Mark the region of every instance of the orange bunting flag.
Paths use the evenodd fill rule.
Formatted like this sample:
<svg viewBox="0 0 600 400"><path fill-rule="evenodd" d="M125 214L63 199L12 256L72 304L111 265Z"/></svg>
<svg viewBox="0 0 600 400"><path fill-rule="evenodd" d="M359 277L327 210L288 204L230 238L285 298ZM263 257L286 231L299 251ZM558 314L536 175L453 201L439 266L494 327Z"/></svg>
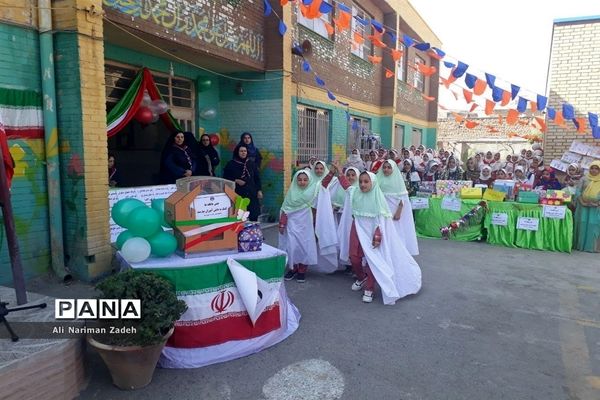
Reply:
<svg viewBox="0 0 600 400"><path fill-rule="evenodd" d="M333 21L336 26L338 30L342 31L346 30L350 28L351 16L348 12L345 12L338 9L339 13L339 18L337 19L334 18Z"/></svg>
<svg viewBox="0 0 600 400"><path fill-rule="evenodd" d="M424 99L429 102L433 101L434 99L435 101L435 97L429 96L424 95L426 94L421 94L423 98Z"/></svg>
<svg viewBox="0 0 600 400"><path fill-rule="evenodd" d="M301 11L303 16L308 19L313 19L320 18L322 14L319 10L322 2L322 0L313 0L311 4L307 6L303 5L305 4L300 4Z"/></svg>
<svg viewBox="0 0 600 400"><path fill-rule="evenodd" d="M565 122L562 111L556 111L556 113L554 121L557 125L565 127Z"/></svg>
<svg viewBox="0 0 600 400"><path fill-rule="evenodd" d="M466 89L463 89L463 94L464 98L467 103L468 104L472 102L473 97L473 93L470 91Z"/></svg>
<svg viewBox="0 0 600 400"><path fill-rule="evenodd" d="M468 119L465 123L465 125L468 129L472 129L478 126L480 124L474 121L469 121Z"/></svg>
<svg viewBox="0 0 600 400"><path fill-rule="evenodd" d="M544 133L546 133L547 129L547 126L543 118L539 117L535 117L535 119L539 126L541 131Z"/></svg>
<svg viewBox="0 0 600 400"><path fill-rule="evenodd" d="M530 101L531 112L536 112L537 110L537 103L533 101Z"/></svg>
<svg viewBox="0 0 600 400"><path fill-rule="evenodd" d="M364 37L360 34L358 32L354 32L353 37L355 42L360 45L364 42Z"/></svg>
<svg viewBox="0 0 600 400"><path fill-rule="evenodd" d="M485 91L487 86L487 82L483 80L479 79L477 79L473 89L474 94L478 96L482 95Z"/></svg>
<svg viewBox="0 0 600 400"><path fill-rule="evenodd" d="M393 71L392 71L387 68L385 68L385 77L387 78L391 78L395 76L393 75L395 75Z"/></svg>
<svg viewBox="0 0 600 400"><path fill-rule="evenodd" d="M382 57L377 56L373 56L369 55L368 58L370 62L374 64L378 64L381 63L382 59Z"/></svg>
<svg viewBox="0 0 600 400"><path fill-rule="evenodd" d="M436 67L434 66L430 66L423 64L418 64L417 66L419 71L425 76L430 76L436 73L437 71Z"/></svg>
<svg viewBox="0 0 600 400"><path fill-rule="evenodd" d="M577 123L578 121L577 133L586 133L586 118L580 117L581 118L576 118Z"/></svg>
<svg viewBox="0 0 600 400"><path fill-rule="evenodd" d="M403 53L401 50L397 50L393 49L391 51L391 55L394 61L397 62L398 62L403 55Z"/></svg>
<svg viewBox="0 0 600 400"><path fill-rule="evenodd" d="M287 5L288 4L288 0L280 0L280 5L283 6Z"/></svg>
<svg viewBox="0 0 600 400"><path fill-rule="evenodd" d="M320 20L321 21L322 21L329 36L332 36L334 33L334 27L326 21Z"/></svg>
<svg viewBox="0 0 600 400"><path fill-rule="evenodd" d="M433 50L429 50L427 54L432 58L437 59L435 60L440 60L443 58L437 52Z"/></svg>
<svg viewBox="0 0 600 400"><path fill-rule="evenodd" d="M510 125L515 125L517 122L519 117L519 113L517 110L513 109L509 109L509 110L506 117L506 123Z"/></svg>
<svg viewBox="0 0 600 400"><path fill-rule="evenodd" d="M461 115L457 113L453 112L452 114L455 118L455 121L458 123L462 123L464 121L464 117Z"/></svg>
<svg viewBox="0 0 600 400"><path fill-rule="evenodd" d="M486 115L491 115L493 112L496 103L488 99L486 99L485 112Z"/></svg>
<svg viewBox="0 0 600 400"><path fill-rule="evenodd" d="M501 102L501 106L506 106L511 100L511 93L505 90L503 90L502 98Z"/></svg>
<svg viewBox="0 0 600 400"><path fill-rule="evenodd" d="M386 48L388 46L379 39L372 36L374 35L369 35L368 38L371 41L374 46L382 48Z"/></svg>
<svg viewBox="0 0 600 400"><path fill-rule="evenodd" d="M478 104L477 103L473 103L471 107L469 112L473 112L478 106Z"/></svg>

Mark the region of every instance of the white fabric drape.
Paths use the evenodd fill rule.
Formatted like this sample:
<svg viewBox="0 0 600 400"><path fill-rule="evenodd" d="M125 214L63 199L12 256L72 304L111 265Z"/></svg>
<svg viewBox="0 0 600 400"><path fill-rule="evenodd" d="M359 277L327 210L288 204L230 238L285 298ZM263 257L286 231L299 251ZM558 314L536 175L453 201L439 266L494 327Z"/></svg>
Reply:
<svg viewBox="0 0 600 400"><path fill-rule="evenodd" d="M330 273L335 272L338 268L338 239L336 231L336 222L331 201L331 191L321 186L317 198L317 206L315 230L317 241L318 261L312 269L319 272Z"/></svg>
<svg viewBox="0 0 600 400"><path fill-rule="evenodd" d="M417 239L412 210L412 206L410 201L408 195L404 195L396 196L398 195L385 194L385 197L391 212L395 214L401 199L403 204L401 218L397 221L393 221L393 224L397 232L409 253L414 256L419 254L418 242Z"/></svg>
<svg viewBox="0 0 600 400"><path fill-rule="evenodd" d="M288 254L288 265L291 269L294 265L299 263L309 265L313 265L317 264L317 248L313 223L312 211L311 208L305 208L287 214L287 225L283 234L279 234L279 248Z"/></svg>

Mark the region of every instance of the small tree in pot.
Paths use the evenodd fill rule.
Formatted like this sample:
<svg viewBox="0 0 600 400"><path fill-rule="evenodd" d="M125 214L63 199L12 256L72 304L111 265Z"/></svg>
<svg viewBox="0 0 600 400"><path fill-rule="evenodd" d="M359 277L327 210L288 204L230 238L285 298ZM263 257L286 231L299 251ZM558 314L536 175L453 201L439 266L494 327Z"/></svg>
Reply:
<svg viewBox="0 0 600 400"><path fill-rule="evenodd" d="M100 298L109 299L141 299L141 319L104 320L102 326L106 326L105 332L88 336L88 343L98 351L109 369L114 384L121 389L129 390L143 387L149 384L162 349L173 331L175 323L187 309L185 302L177 299L173 285L164 277L151 272L129 270L108 278L97 285L96 289L102 292Z"/></svg>

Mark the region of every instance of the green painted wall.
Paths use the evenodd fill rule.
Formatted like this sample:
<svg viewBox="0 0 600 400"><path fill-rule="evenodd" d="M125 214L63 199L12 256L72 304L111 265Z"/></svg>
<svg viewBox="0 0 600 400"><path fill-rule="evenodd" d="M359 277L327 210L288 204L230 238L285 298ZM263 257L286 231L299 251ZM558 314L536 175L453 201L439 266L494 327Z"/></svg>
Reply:
<svg viewBox="0 0 600 400"><path fill-rule="evenodd" d="M11 196L22 262L26 279L48 273L50 262L50 250L48 226L47 186L46 181L44 139L9 139L9 147L16 164L15 174L11 191ZM38 33L33 30L0 23L0 89L11 89L41 91L41 78L40 73ZM12 278L3 221L0 221L0 284L12 283Z"/></svg>

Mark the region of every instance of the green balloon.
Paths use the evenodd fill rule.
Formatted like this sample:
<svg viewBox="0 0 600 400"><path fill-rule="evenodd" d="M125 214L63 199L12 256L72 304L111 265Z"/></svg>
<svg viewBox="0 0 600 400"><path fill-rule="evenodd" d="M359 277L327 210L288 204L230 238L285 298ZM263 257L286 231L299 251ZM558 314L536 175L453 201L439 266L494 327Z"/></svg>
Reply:
<svg viewBox="0 0 600 400"><path fill-rule="evenodd" d="M129 214L134 210L140 207L144 207L145 203L137 199L130 198L120 200L116 203L114 205L111 211L111 215L114 222L123 227L128 228L126 225Z"/></svg>
<svg viewBox="0 0 600 400"><path fill-rule="evenodd" d="M151 202L151 208L157 211L161 216L161 225L168 228L171 227L166 221L165 218L165 213L164 209L165 205L165 199L153 199Z"/></svg>
<svg viewBox="0 0 600 400"><path fill-rule="evenodd" d="M174 253L177 247L177 240L171 233L160 231L147 239L151 246L151 253L158 257L166 257Z"/></svg>
<svg viewBox="0 0 600 400"><path fill-rule="evenodd" d="M155 234L161 229L160 224L160 214L155 210L148 207L140 207L133 210L127 217L126 226L133 235L139 237L146 238Z"/></svg>
<svg viewBox="0 0 600 400"><path fill-rule="evenodd" d="M116 245L119 250L121 250L124 243L129 239L134 237L134 236L130 231L126 230L119 234L116 240Z"/></svg>

